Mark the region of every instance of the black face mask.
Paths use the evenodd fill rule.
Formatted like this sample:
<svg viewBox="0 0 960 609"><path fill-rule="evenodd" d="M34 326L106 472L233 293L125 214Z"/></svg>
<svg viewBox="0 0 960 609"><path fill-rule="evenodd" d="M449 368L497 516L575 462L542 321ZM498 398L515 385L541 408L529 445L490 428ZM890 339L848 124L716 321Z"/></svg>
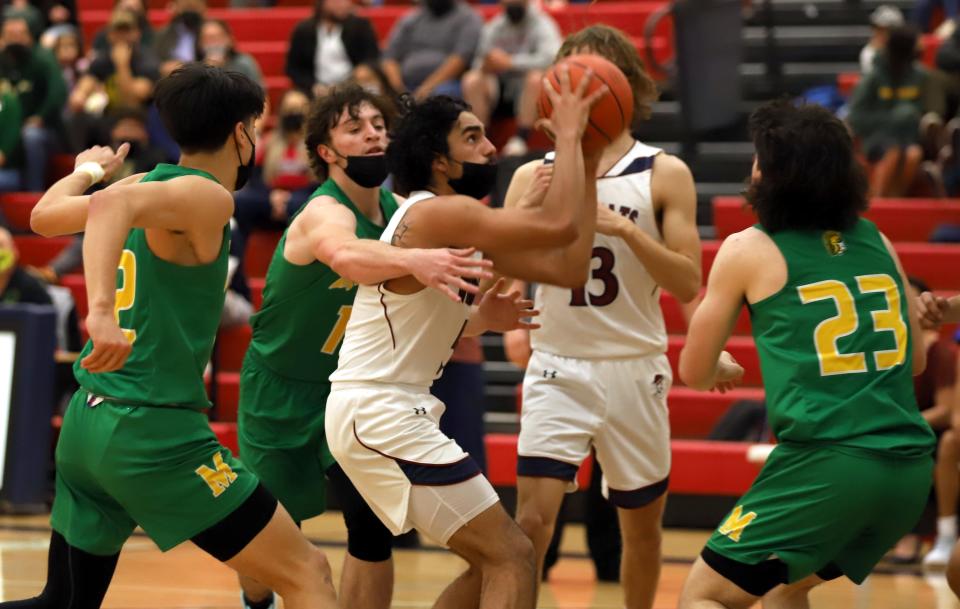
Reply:
<svg viewBox="0 0 960 609"><path fill-rule="evenodd" d="M347 161L347 165L344 171L348 177L358 185L364 188L373 188L381 186L387 177L388 171L385 154L381 154L361 156L345 156L334 150L334 153Z"/></svg>
<svg viewBox="0 0 960 609"><path fill-rule="evenodd" d="M189 29L193 31L198 31L203 21L203 15L195 11L184 11L179 16L180 22Z"/></svg>
<svg viewBox="0 0 960 609"><path fill-rule="evenodd" d="M248 160L244 165L240 156L239 144L235 141L238 158L241 162L237 169L237 176L234 191L240 191L248 181L252 174L255 166L255 144L244 127L244 133L251 145L251 152Z"/></svg>
<svg viewBox="0 0 960 609"><path fill-rule="evenodd" d="M454 5L454 0L424 0L424 3L428 10L435 16L439 17L445 15L453 9Z"/></svg>
<svg viewBox="0 0 960 609"><path fill-rule="evenodd" d="M6 45L3 51L6 56L16 65L23 65L29 61L31 54L31 49L29 46L17 43L15 43Z"/></svg>
<svg viewBox="0 0 960 609"><path fill-rule="evenodd" d="M462 164L463 172L461 178L448 179L448 183L456 193L477 199L481 199L489 194L494 187L497 175L497 164L493 162L485 164L462 161L453 161Z"/></svg>
<svg viewBox="0 0 960 609"><path fill-rule="evenodd" d="M520 23L526 15L527 6L520 4L511 4L505 8L505 12L508 19L511 23L516 24Z"/></svg>
<svg viewBox="0 0 960 609"><path fill-rule="evenodd" d="M281 115L280 120L280 125L282 130L287 133L299 132L305 122L305 115L301 113L291 113L287 114Z"/></svg>

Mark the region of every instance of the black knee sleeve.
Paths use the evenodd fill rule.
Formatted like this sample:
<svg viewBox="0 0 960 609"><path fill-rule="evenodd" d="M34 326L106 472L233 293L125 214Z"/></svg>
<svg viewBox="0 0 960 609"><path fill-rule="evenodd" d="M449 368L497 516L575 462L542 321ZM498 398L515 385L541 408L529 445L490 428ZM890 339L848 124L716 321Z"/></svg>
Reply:
<svg viewBox="0 0 960 609"><path fill-rule="evenodd" d="M48 574L45 588L39 596L29 600L0 603L0 609L99 609L111 581L119 555L101 556L90 554L69 545L63 536L54 531L52 535L48 556Z"/></svg>
<svg viewBox="0 0 960 609"><path fill-rule="evenodd" d="M751 565L731 559L704 547L700 555L706 563L721 575L749 594L761 597L778 585L788 583L788 565L779 559L770 559Z"/></svg>
<svg viewBox="0 0 960 609"><path fill-rule="evenodd" d="M268 524L277 510L278 502L266 489L263 485L259 484L250 496L233 512L217 523L195 536L191 539L198 547L222 562L228 561L245 548Z"/></svg>
<svg viewBox="0 0 960 609"><path fill-rule="evenodd" d="M348 552L352 557L369 562L380 562L390 559L392 555L392 534L370 508L339 465L335 464L327 470L327 477L335 491L340 502L348 534Z"/></svg>

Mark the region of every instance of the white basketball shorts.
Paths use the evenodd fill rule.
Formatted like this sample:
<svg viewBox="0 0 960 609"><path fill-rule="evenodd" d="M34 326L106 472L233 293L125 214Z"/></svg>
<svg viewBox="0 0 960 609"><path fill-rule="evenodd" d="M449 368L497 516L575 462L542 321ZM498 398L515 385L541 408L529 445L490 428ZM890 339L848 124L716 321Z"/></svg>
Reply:
<svg viewBox="0 0 960 609"><path fill-rule="evenodd" d="M663 355L631 359L598 360L569 358L535 351L530 359L524 379L521 425L518 447L518 476L562 478L570 482L570 490L576 490L575 474L593 447L604 474L603 492L615 506L626 508L644 507L667 491L671 458L670 433L666 398L672 383L672 373L667 357Z"/></svg>
<svg viewBox="0 0 960 609"><path fill-rule="evenodd" d="M439 431L439 419L446 407L424 387L367 383L334 383L326 405L325 426L327 440L332 454L371 508L395 536L414 528L443 544L464 525L499 501L499 497L474 460L454 441Z"/></svg>

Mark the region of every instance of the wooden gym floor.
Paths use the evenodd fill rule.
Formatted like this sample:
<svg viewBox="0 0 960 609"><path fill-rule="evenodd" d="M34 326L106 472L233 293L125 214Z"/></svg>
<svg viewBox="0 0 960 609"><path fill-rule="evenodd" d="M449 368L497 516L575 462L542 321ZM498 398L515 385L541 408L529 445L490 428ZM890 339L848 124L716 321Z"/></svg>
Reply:
<svg viewBox="0 0 960 609"><path fill-rule="evenodd" d="M105 600L103 609L240 609L238 590L234 573L187 542L163 556L144 535L134 535L124 548L113 584ZM829 583L813 593L812 604L815 609L960 609L960 604L948 589L942 575L923 575L918 567L881 568L859 588L847 580ZM37 594L45 581L49 529L46 517L0 517L0 600L14 600ZM623 606L618 585L595 583L592 565L585 554L583 527L570 525L566 529L563 547L564 556L551 573L550 582L544 586L539 607L555 609L615 609ZM429 608L443 587L463 569L463 562L439 548L428 546L420 550L399 550L395 551L397 574L393 608ZM691 563L708 535L703 531L668 530L665 536L664 550L665 562L655 608L674 608ZM305 533L329 554L336 581L345 550L345 536L339 514L330 514L305 522Z"/></svg>

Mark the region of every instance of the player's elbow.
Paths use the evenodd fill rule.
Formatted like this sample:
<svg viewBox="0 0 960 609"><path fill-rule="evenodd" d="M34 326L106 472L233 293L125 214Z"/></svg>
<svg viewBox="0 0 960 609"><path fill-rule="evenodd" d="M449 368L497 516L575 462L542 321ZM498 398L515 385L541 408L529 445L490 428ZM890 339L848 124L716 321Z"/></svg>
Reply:
<svg viewBox="0 0 960 609"><path fill-rule="evenodd" d="M52 237L57 235L49 214L38 205L33 208L30 217L30 227L33 232L44 237Z"/></svg>
<svg viewBox="0 0 960 609"><path fill-rule="evenodd" d="M579 236L579 229L575 222L571 219L564 219L562 220L554 220L545 226L546 232L549 240L553 246L560 247L566 246L576 241Z"/></svg>
<svg viewBox="0 0 960 609"><path fill-rule="evenodd" d="M684 304L688 304L694 301L700 293L700 279L699 274L696 277L689 280L672 292L678 301Z"/></svg>
<svg viewBox="0 0 960 609"><path fill-rule="evenodd" d="M319 251L317 256L318 260L325 263L338 275L346 280L361 284L366 283L363 272L362 258L348 248L340 248L332 252L324 251Z"/></svg>

